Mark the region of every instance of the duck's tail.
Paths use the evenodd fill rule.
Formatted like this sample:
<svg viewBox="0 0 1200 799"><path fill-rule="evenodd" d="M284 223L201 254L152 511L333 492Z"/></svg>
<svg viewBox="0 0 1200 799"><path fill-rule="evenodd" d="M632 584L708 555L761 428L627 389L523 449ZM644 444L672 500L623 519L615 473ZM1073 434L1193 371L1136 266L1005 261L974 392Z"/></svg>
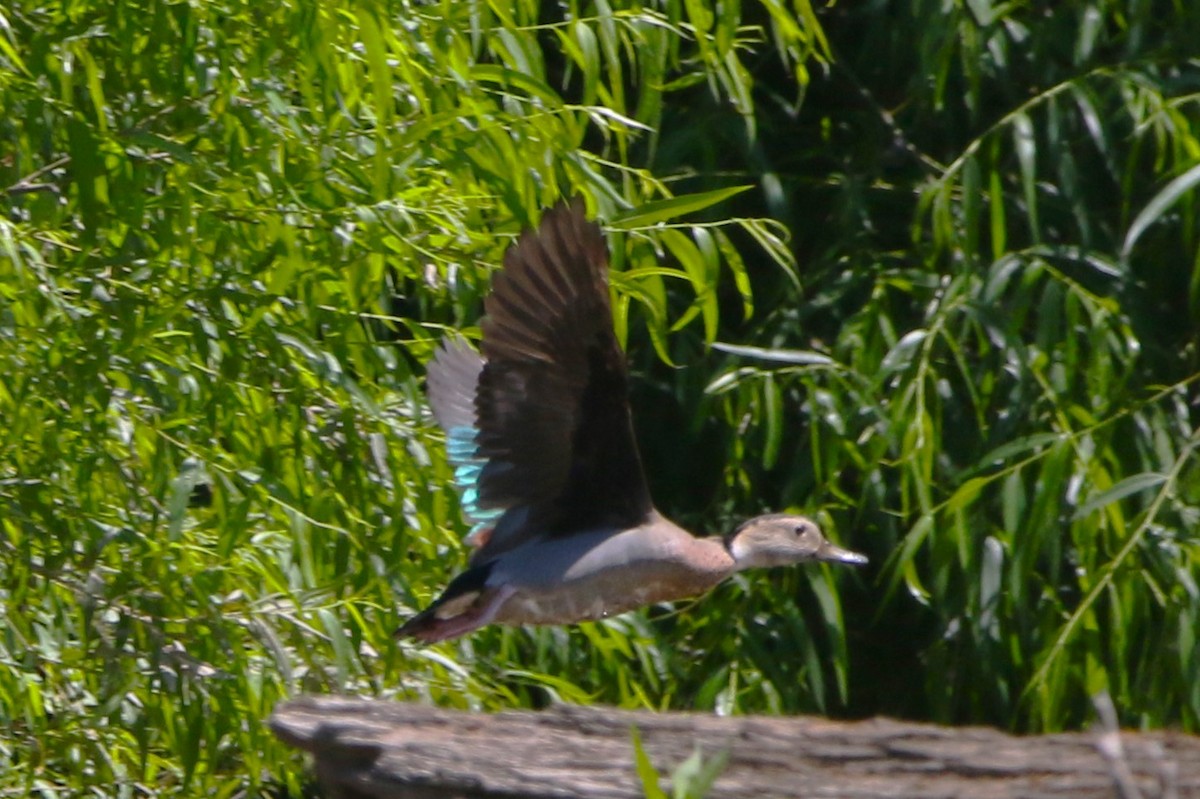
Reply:
<svg viewBox="0 0 1200 799"><path fill-rule="evenodd" d="M397 638L411 637L426 643L432 643L460 636L492 622L504 601L510 597L513 589L506 587L497 588L487 586L486 582L491 572L492 561L471 568L457 576L431 605L408 620L393 635Z"/></svg>

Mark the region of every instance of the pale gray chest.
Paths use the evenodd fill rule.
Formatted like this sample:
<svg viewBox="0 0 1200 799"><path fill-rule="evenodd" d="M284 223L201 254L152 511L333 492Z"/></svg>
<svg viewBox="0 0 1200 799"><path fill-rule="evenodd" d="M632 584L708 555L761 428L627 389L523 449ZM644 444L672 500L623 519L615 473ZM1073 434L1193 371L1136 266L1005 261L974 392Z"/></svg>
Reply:
<svg viewBox="0 0 1200 799"><path fill-rule="evenodd" d="M555 623L600 618L650 603L683 598L707 591L728 573L727 555L719 544L698 540L679 528L657 529L639 528L615 534L605 531L539 541L514 550L499 561L488 579L489 584L510 586L516 590L498 614L497 621L512 623Z"/></svg>

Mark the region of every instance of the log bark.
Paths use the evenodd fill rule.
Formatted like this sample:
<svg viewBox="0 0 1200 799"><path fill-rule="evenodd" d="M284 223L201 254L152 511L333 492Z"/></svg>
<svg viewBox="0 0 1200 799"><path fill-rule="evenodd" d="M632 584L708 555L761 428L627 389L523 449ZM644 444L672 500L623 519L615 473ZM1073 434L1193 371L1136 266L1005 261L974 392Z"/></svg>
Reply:
<svg viewBox="0 0 1200 799"><path fill-rule="evenodd" d="M722 717L690 713L657 713L563 706L540 712L524 711L481 714L376 700L335 697L305 697L279 705L269 722L280 740L313 754L318 778L332 799L492 799L496 797L638 799L645 795L635 765L631 731L636 726L650 761L666 777L698 748L707 759L728 751L729 759L709 796L725 799L762 799L766 797L894 797L998 799L1068 797L1114 797L1132 799L1200 799L1200 738L1174 733L1081 733L1018 737L987 728L951 728L882 719L843 723L815 718Z"/></svg>

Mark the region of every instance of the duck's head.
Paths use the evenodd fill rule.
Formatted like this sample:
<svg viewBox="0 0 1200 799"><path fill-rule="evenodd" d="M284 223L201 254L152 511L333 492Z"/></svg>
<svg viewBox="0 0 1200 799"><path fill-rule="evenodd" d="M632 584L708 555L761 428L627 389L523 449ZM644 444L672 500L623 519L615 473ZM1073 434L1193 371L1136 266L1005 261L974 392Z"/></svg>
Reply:
<svg viewBox="0 0 1200 799"><path fill-rule="evenodd" d="M750 519L742 524L726 537L725 543L739 571L748 568L783 566L809 561L827 561L858 565L868 563L865 556L836 546L828 541L816 523L806 517L786 514L771 514Z"/></svg>

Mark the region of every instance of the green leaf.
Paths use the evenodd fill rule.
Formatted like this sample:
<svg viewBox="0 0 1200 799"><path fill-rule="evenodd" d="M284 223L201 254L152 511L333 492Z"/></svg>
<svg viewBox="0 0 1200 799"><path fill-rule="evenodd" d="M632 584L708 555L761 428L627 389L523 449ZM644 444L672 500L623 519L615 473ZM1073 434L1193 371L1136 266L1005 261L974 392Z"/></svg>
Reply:
<svg viewBox="0 0 1200 799"><path fill-rule="evenodd" d="M1006 443L988 452L977 461L981 464L989 466L1004 463L1016 456L1025 454L1035 450L1041 450L1047 446L1061 441L1063 436L1057 433L1045 432L1027 436Z"/></svg>
<svg viewBox="0 0 1200 799"><path fill-rule="evenodd" d="M1036 164L1037 146L1033 123L1027 114L1019 113L1013 119L1013 140L1019 164L1028 221L1035 241L1040 238L1039 233L1037 190L1036 186L1037 174Z"/></svg>
<svg viewBox="0 0 1200 799"><path fill-rule="evenodd" d="M129 140L151 151L158 151L165 152L181 163L190 164L197 163L191 151L184 146L163 136L147 131L135 131L129 136Z"/></svg>
<svg viewBox="0 0 1200 799"><path fill-rule="evenodd" d="M717 312L717 298L715 288L715 275L706 257L691 239L678 230L670 229L661 231L660 236L672 254L683 265L697 296L689 312L672 329L680 330L684 323L697 314L702 313L705 327L705 339L707 343L715 336L718 321Z"/></svg>
<svg viewBox="0 0 1200 799"><path fill-rule="evenodd" d="M767 373L762 385L763 408L765 424L765 445L763 449L762 460L763 467L769 471L775 466L782 443L783 422L781 412L782 397L780 389L772 374Z"/></svg>
<svg viewBox="0 0 1200 799"><path fill-rule="evenodd" d="M373 87L374 109L377 120L376 129L376 138L382 144L392 119L392 74L388 63L383 31L373 13L361 8L357 14L359 29L367 55ZM373 191L377 200L385 197L389 189L390 169L384 150L380 146L374 160Z"/></svg>
<svg viewBox="0 0 1200 799"><path fill-rule="evenodd" d="M747 320L752 316L754 308L753 295L750 279L744 260L725 232L717 230L715 237L719 251L732 275L735 286L742 299L743 319Z"/></svg>
<svg viewBox="0 0 1200 799"><path fill-rule="evenodd" d="M730 754L728 749L723 749L713 756L705 758L698 744L692 754L679 765L672 774L672 799L703 799L709 795L716 780L724 770L728 763Z"/></svg>
<svg viewBox="0 0 1200 799"><path fill-rule="evenodd" d="M505 87L514 87L522 90L530 96L535 97L552 109L562 106L562 98L547 85L543 82L528 74L497 65L489 65L483 64L471 66L470 75L471 79L482 82L495 83Z"/></svg>
<svg viewBox="0 0 1200 799"><path fill-rule="evenodd" d="M989 209L989 218L993 259L1000 259L1005 251L1007 243L1006 216L1005 211L1001 172L994 170L989 172L988 183Z"/></svg>
<svg viewBox="0 0 1200 799"><path fill-rule="evenodd" d="M738 186L645 203L632 211L621 214L607 221L611 227L622 230L630 230L647 227L710 207L749 190L752 186Z"/></svg>
<svg viewBox="0 0 1200 799"><path fill-rule="evenodd" d="M946 510L950 513L959 513L975 502L983 488L991 482L990 478L974 477L960 485L945 503Z"/></svg>
<svg viewBox="0 0 1200 799"><path fill-rule="evenodd" d="M914 329L905 334L888 352L880 365L880 374L885 375L894 371L906 369L912 365L912 360L915 356L915 352L923 343L928 335L928 331L923 329Z"/></svg>
<svg viewBox="0 0 1200 799"><path fill-rule="evenodd" d="M722 342L713 342L713 349L733 355L765 361L800 365L823 366L833 366L837 363L829 356L819 353L810 351L759 347L747 345L739 345Z"/></svg>
<svg viewBox="0 0 1200 799"><path fill-rule="evenodd" d="M635 726L630 726L630 734L634 752L636 769L641 781L644 799L668 799L667 795L660 785L660 778L658 773L648 756L643 747L639 729Z"/></svg>
<svg viewBox="0 0 1200 799"><path fill-rule="evenodd" d="M1079 508L1072 517L1076 519L1084 518L1096 510L1136 493L1160 486L1169 479L1169 475L1153 472L1148 472L1130 476L1121 480L1107 490L1091 498Z"/></svg>
<svg viewBox="0 0 1200 799"><path fill-rule="evenodd" d="M0 33L5 34L0 36L0 55L13 65L27 78L34 77L20 56L19 52L10 40L12 32L4 13L0 13Z"/></svg>
<svg viewBox="0 0 1200 799"><path fill-rule="evenodd" d="M1128 258L1137 242L1147 229L1162 218L1167 210L1200 183L1200 163L1197 163L1170 182L1150 200L1134 220L1126 234L1121 254L1123 260Z"/></svg>

